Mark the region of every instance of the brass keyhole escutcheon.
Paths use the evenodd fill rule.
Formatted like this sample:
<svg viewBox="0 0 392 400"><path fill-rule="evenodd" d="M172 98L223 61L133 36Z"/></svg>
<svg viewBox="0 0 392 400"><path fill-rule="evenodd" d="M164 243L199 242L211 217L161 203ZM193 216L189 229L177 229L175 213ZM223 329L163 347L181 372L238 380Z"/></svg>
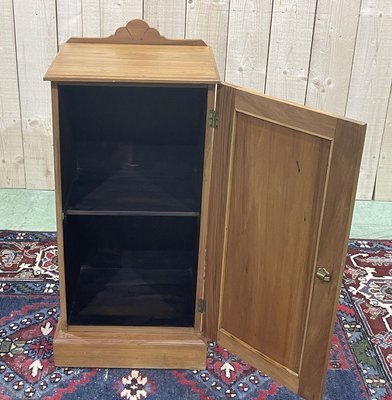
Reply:
<svg viewBox="0 0 392 400"><path fill-rule="evenodd" d="M331 280L331 276L330 272L329 272L324 268L317 268L316 273L316 277L322 281L327 282L328 282Z"/></svg>

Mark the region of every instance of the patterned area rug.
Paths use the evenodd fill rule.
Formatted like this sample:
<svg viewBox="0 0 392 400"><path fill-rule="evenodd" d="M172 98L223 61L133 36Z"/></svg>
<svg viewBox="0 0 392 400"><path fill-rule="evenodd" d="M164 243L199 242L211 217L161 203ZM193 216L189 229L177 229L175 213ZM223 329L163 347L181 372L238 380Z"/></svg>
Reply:
<svg viewBox="0 0 392 400"><path fill-rule="evenodd" d="M162 370L55 368L52 361L52 341L59 314L57 260L55 235L51 233L40 233L1 231L0 236L0 399L122 399L132 400L199 399L205 400L222 399L266 399L293 400L299 397L213 342L208 345L207 369L202 371ZM392 379L392 241L352 240L349 244L346 266L332 345L325 395L327 400L392 399L391 383Z"/></svg>

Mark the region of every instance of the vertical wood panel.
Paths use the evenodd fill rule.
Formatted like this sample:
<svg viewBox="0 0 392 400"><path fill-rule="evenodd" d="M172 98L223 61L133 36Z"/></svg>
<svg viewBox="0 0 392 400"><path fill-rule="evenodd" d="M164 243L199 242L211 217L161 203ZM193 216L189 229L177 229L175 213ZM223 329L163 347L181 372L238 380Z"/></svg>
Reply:
<svg viewBox="0 0 392 400"><path fill-rule="evenodd" d="M0 24L1 28L0 41L0 187L7 188L21 188L25 187L25 180L23 158L23 143L20 116L19 97L17 77L17 72L13 18L13 9L12 0L0 0Z"/></svg>
<svg viewBox="0 0 392 400"><path fill-rule="evenodd" d="M281 126L281 119L276 124L262 120L263 103L254 99L254 108L261 110L255 117L237 111L234 122L229 177L227 211L223 260L219 327L275 362L298 374L307 313L307 305L310 300L311 286L318 235L331 143L314 135ZM307 113L298 111L304 120ZM280 291L285 295L274 297Z"/></svg>
<svg viewBox="0 0 392 400"><path fill-rule="evenodd" d="M354 118L365 121L368 125L357 193L357 198L371 200L374 187L388 102L391 80L392 58L392 2L388 0L363 0L362 4L358 30L357 41L346 113L348 117Z"/></svg>
<svg viewBox="0 0 392 400"><path fill-rule="evenodd" d="M267 76L266 83L266 93L278 97L304 104L312 39L316 0L274 0L269 53Z"/></svg>
<svg viewBox="0 0 392 400"><path fill-rule="evenodd" d="M175 38L201 38L213 47L221 77L233 83L329 111L343 114L345 110L347 116L368 122L368 131L358 190L358 198L371 199L374 191L377 199L391 200L392 173L389 166L390 139L389 128L386 129L382 153L379 161L391 79L392 47L392 3L388 0L362 0L361 15L358 23L358 16L361 0L342 1L333 0L143 0L121 0L114 2L107 0L32 0L27 7L23 0L14 0L15 22L13 26L12 0L1 0L1 6L0 69L0 131L0 187L23 187L27 178L27 187L44 188L52 187L52 174L50 126L50 107L47 85L41 82L42 74L55 53L57 43L61 44L70 36L96 37L109 35L130 19L143 17L150 25L158 28L164 36ZM21 135L16 60L20 69L20 95L24 140ZM14 27L16 31L18 58L14 47ZM26 166L23 165L23 144L26 148ZM57 8L57 33L56 28L56 4ZM271 7L273 12L271 26Z"/></svg>
<svg viewBox="0 0 392 400"><path fill-rule="evenodd" d="M205 293L206 308L205 335L216 342L217 338L217 323L219 316L219 307L221 276L221 268L222 262L225 231L225 220L226 214L228 174L230 162L231 140L231 134L233 126L233 120L232 115L234 111L235 103L235 89L224 85L219 85L217 96L217 108L218 112L221 117L218 126L214 132L212 150L211 187L211 193L209 203L209 215L207 229L206 262Z"/></svg>
<svg viewBox="0 0 392 400"><path fill-rule="evenodd" d="M138 18L142 18L143 12L143 0L119 0L115 1L109 0L101 0L101 35L106 36L113 34L117 28L126 24L130 20Z"/></svg>
<svg viewBox="0 0 392 400"><path fill-rule="evenodd" d="M186 0L144 0L144 19L152 26L158 29L160 33L169 38L184 38L185 34L185 24L186 4Z"/></svg>
<svg viewBox="0 0 392 400"><path fill-rule="evenodd" d="M346 106L352 66L358 22L358 18L361 0L344 1L336 0L320 0L318 1L309 75L309 79L306 98L306 104L324 110L344 115Z"/></svg>
<svg viewBox="0 0 392 400"><path fill-rule="evenodd" d="M57 18L58 44L60 45L64 43L69 37L75 37L82 36L82 0L61 0L57 2Z"/></svg>
<svg viewBox="0 0 392 400"><path fill-rule="evenodd" d="M203 39L207 44L213 48L215 57L220 75L222 81L225 76L226 52L228 30L229 0L188 0L186 23L186 38Z"/></svg>
<svg viewBox="0 0 392 400"><path fill-rule="evenodd" d="M231 0L230 7L227 60L226 65L226 80L232 83L254 89L263 92L264 90L267 64L268 51L272 6L272 0L262 0L258 1L244 0Z"/></svg>
<svg viewBox="0 0 392 400"><path fill-rule="evenodd" d="M392 87L391 92L389 100L389 105L387 115L382 143L380 158L377 174L376 184L375 189L375 200L392 200Z"/></svg>
<svg viewBox="0 0 392 400"><path fill-rule="evenodd" d="M20 94L25 163L26 187L33 189L53 189L53 165L52 142L50 83L44 82L42 78L57 51L56 14L55 0L31 0L27 7L24 0L14 0L15 23Z"/></svg>
<svg viewBox="0 0 392 400"><path fill-rule="evenodd" d="M299 388L299 394L307 399L321 400L324 396L319 396L323 391L326 376L327 366L331 354L330 345L336 316L336 312L346 257L348 239L354 204L358 174L366 127L351 121L337 120L324 203L323 218L320 228L318 248L314 266L325 266L331 274L331 281L326 283L314 277L312 298L309 304L308 319L301 363L300 377L307 377L301 380ZM325 372L320 380L320 371Z"/></svg>
<svg viewBox="0 0 392 400"><path fill-rule="evenodd" d="M82 35L85 37L97 37L102 36L101 29L101 0L81 0L82 12Z"/></svg>

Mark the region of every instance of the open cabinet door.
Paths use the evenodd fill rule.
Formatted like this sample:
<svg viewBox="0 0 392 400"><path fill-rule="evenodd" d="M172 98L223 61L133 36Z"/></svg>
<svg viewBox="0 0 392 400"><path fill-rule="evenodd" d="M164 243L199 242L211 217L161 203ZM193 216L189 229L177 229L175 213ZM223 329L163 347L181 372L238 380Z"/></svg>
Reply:
<svg viewBox="0 0 392 400"><path fill-rule="evenodd" d="M206 305L205 334L306 399L318 399L322 397L343 267L365 133L365 125L227 85L219 85L217 103L219 122L214 135L208 234L206 253L206 278L205 295Z"/></svg>

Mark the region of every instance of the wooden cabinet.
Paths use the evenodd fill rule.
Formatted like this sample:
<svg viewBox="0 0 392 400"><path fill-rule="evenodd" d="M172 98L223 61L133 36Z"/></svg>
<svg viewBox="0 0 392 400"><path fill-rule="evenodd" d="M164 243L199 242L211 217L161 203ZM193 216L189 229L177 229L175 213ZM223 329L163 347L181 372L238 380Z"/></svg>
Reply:
<svg viewBox="0 0 392 400"><path fill-rule="evenodd" d="M52 88L59 260L61 285L61 316L54 342L55 363L60 366L183 368L205 368L206 338L211 338L309 400L319 398L322 394L365 132L364 124L249 91L220 82L211 50L202 41L165 39L141 20L135 20L105 39L71 39L63 46L44 78L52 82Z"/></svg>

